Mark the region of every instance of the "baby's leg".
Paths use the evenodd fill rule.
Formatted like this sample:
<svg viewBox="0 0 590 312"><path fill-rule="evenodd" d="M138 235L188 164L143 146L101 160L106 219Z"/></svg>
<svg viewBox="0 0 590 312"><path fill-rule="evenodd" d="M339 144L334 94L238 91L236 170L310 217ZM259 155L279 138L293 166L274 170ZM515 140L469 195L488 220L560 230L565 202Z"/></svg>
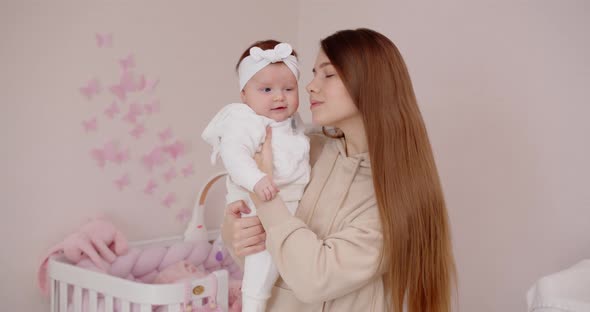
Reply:
<svg viewBox="0 0 590 312"><path fill-rule="evenodd" d="M256 254L245 257L245 263L242 287L243 301L242 312L258 312L265 311L266 303L267 300L270 296L272 288L276 281L279 275L275 265L272 261L271 255L266 250Z"/></svg>
<svg viewBox="0 0 590 312"><path fill-rule="evenodd" d="M244 273L243 277L242 288L243 299L242 312L257 312L265 310L267 300L271 294L272 288L279 276L278 271L269 252L265 250L256 254L245 257ZM299 202L286 202L287 207L293 215ZM250 215L255 215L255 208Z"/></svg>
<svg viewBox="0 0 590 312"><path fill-rule="evenodd" d="M250 255L245 258L244 271L242 285L242 312L260 312L265 311L267 300L270 296L272 288L278 277L278 272L272 261L271 255L266 250L256 254ZM250 200L248 204L251 209L251 213L243 216L251 216L256 215L256 209Z"/></svg>

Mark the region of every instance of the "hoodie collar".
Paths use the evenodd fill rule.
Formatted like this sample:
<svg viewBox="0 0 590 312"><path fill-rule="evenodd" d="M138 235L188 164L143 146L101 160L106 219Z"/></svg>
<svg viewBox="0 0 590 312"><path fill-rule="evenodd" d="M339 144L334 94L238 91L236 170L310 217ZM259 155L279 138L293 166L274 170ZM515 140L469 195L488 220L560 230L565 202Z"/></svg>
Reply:
<svg viewBox="0 0 590 312"><path fill-rule="evenodd" d="M339 138L338 140L337 138L335 144L338 152L342 157L345 161L355 163L360 161L360 167L370 168L370 164L369 153L367 152L356 154L351 156L347 156L345 145L345 139L343 138Z"/></svg>

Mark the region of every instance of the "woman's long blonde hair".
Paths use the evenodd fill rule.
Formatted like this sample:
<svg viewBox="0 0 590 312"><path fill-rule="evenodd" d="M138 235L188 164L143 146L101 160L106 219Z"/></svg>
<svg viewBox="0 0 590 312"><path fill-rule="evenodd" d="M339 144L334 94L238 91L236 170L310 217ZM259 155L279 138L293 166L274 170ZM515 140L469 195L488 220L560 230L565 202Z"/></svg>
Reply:
<svg viewBox="0 0 590 312"><path fill-rule="evenodd" d="M382 260L388 269L384 276L384 283L392 304L391 310L401 311L405 299L409 312L451 312L451 299L456 281L456 274L445 202L431 147L405 62L394 43L383 35L370 29L357 29L340 31L322 40L321 47L339 74L362 116L367 138L375 192L380 214L384 238Z"/></svg>

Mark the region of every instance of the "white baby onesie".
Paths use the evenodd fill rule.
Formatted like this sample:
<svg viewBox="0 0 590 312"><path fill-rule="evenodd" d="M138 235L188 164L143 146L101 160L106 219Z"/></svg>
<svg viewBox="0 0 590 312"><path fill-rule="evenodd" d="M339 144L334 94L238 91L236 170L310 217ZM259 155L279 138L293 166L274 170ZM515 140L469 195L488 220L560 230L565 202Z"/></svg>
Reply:
<svg viewBox="0 0 590 312"><path fill-rule="evenodd" d="M260 148L265 139L267 126L272 126L273 180L280 190L279 194L292 214L294 214L306 186L310 179L309 148L309 139L304 133L304 128L300 119L295 115L282 122L277 122L269 118L256 114L248 105L241 103L231 103L218 112L203 132L202 138L214 147L211 157L212 164L216 162L218 155L222 158L225 167L228 172L226 201L228 204L238 200L244 200L252 210L249 215L256 215L256 209L249 196L249 192L253 192L254 186L265 174L259 170L253 156ZM244 296L263 302L269 297L273 286L278 276L278 272L268 252L264 251L257 254L246 257L245 262L242 290Z"/></svg>

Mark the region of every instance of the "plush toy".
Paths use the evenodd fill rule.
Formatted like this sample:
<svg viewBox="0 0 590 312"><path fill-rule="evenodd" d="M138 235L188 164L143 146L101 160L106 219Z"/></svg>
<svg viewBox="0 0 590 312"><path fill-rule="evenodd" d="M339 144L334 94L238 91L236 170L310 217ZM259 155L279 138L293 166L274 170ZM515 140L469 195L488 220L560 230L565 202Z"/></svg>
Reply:
<svg viewBox="0 0 590 312"><path fill-rule="evenodd" d="M48 296L48 286L47 269L49 258L54 255L62 253L69 262L75 264L79 263L82 259L89 258L95 266L104 272L108 271L111 263L115 261L117 257L126 253L128 248L128 244L127 240L121 232L110 222L103 218L96 218L83 225L79 230L69 235L66 239L49 250L41 263L38 273L38 284L43 294Z"/></svg>

